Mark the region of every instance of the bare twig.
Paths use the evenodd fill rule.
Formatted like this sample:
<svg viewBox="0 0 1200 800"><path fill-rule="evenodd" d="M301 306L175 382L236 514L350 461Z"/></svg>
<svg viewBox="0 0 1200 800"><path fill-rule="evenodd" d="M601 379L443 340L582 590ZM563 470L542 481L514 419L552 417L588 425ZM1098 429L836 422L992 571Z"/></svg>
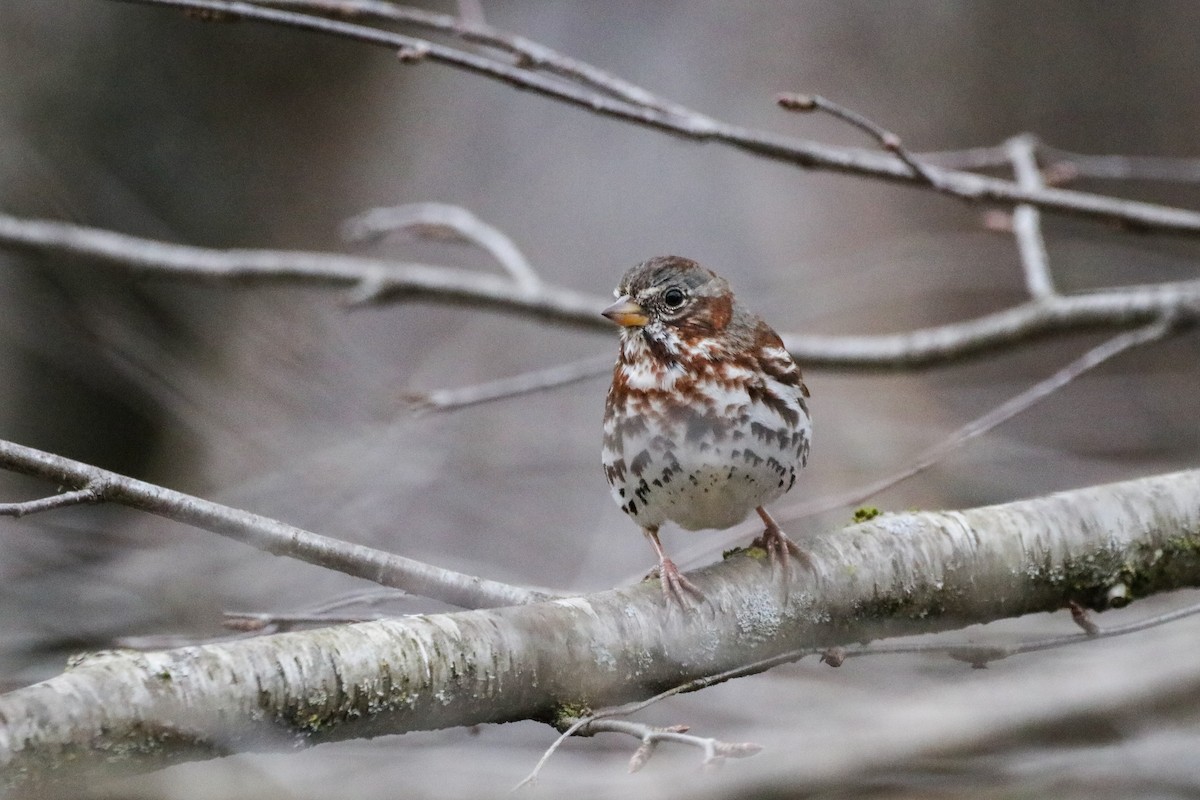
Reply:
<svg viewBox="0 0 1200 800"><path fill-rule="evenodd" d="M75 505L99 502L103 495L103 487L98 483L89 482L79 489L64 491L57 494L35 500L9 503L0 503L0 516L20 517L31 514L63 508Z"/></svg>
<svg viewBox="0 0 1200 800"><path fill-rule="evenodd" d="M1044 171L1044 178L1047 184L1059 185L1083 178L1110 180L1141 180L1174 183L1200 183L1200 159L1150 156L1108 155L1082 154L1038 142L1037 153L1048 165ZM948 151L924 152L919 154L920 159L938 166L961 170L998 169L1011 166L1011 158L1006 145L999 145Z"/></svg>
<svg viewBox="0 0 1200 800"><path fill-rule="evenodd" d="M509 398L560 387L595 377L611 370L614 359L613 355L603 355L460 388L437 390L408 398L417 410L447 411L471 406L499 399Z"/></svg>
<svg viewBox="0 0 1200 800"><path fill-rule="evenodd" d="M256 0L257 5L296 9L346 18L369 19L405 24L454 36L464 41L493 48L516 57L516 66L529 70L541 70L639 106L682 117L704 119L703 115L657 96L645 89L585 62L570 57L532 40L475 21L466 25L461 18L379 0Z"/></svg>
<svg viewBox="0 0 1200 800"><path fill-rule="evenodd" d="M373 589L347 593L310 606L300 611L287 614L264 612L224 612L224 627L245 631L257 631L276 630L300 624L333 624L339 622L357 622L381 617L381 614L350 615L337 616L332 613L350 606L361 605L372 606L384 604L411 595L405 591L393 589Z"/></svg>
<svg viewBox="0 0 1200 800"><path fill-rule="evenodd" d="M1049 260L1042 232L1040 211L1030 204L1019 204L1013 211L1012 227L1018 246L1027 289L1035 300L1045 299L1056 295L1049 265ZM1045 186L1036 158L1037 140L1030 135L1022 135L1011 139L1005 144L1019 185L1029 189L1037 189Z"/></svg>
<svg viewBox="0 0 1200 800"><path fill-rule="evenodd" d="M925 175L915 174L909 165L889 154L831 146L722 123L698 114L667 111L635 103L487 57L376 28L232 0L114 0L120 2L225 12L243 19L312 31L399 51L405 49L422 51L425 60L450 65L601 114L696 140L719 142L764 158L812 169L827 169L928 187L931 176L938 191L973 202L988 202L1010 206L1025 202L1047 210L1121 223L1127 226L1200 235L1200 212L1061 189L1029 190L1007 181L965 172L925 166Z"/></svg>
<svg viewBox="0 0 1200 800"><path fill-rule="evenodd" d="M1081 154L1043 145L1041 151L1049 162L1047 172L1057 177L1056 183L1081 178L1120 180L1142 180L1183 183L1200 183L1200 159L1142 156Z"/></svg>
<svg viewBox="0 0 1200 800"><path fill-rule="evenodd" d="M762 746L751 742L731 743L712 738L702 737L687 733L689 726L681 725L665 727L656 727L642 723L624 720L605 719L593 721L580 730L579 735L589 736L597 733L608 732L620 733L638 738L641 744L630 759L629 772L637 772L646 764L660 743L669 742L698 748L704 753L703 766L715 765L725 758L743 758L752 756L763 750Z"/></svg>
<svg viewBox="0 0 1200 800"><path fill-rule="evenodd" d="M1065 386L1079 376L1127 350L1165 338L1173 329L1173 321L1168 318L1137 330L1123 333L1091 349L1050 376L960 428L948 437L919 455L912 464L885 478L843 494L789 506L781 511L782 518L792 520L804 518L839 508L858 504L926 470L969 441L985 433L1026 410Z"/></svg>
<svg viewBox="0 0 1200 800"><path fill-rule="evenodd" d="M968 662L975 668L981 668L991 661L1001 660L1010 657L1102 639L1121 637L1164 625L1200 613L1200 604L1195 604L1122 625L1105 628L1099 627L1077 603L1070 603L1073 621L1083 629L1080 633L1046 637L1005 645L967 642L953 643L874 643L840 648L844 659L881 655L946 653L956 660ZM1084 623L1075 609L1083 612Z"/></svg>
<svg viewBox="0 0 1200 800"><path fill-rule="evenodd" d="M421 298L500 310L600 330L609 330L612 325L598 314L610 300L544 284L532 289L521 289L508 278L459 269L323 253L245 249L219 250L164 242L55 221L24 219L0 213L0 245L84 256L146 274L179 279L269 281L363 287L375 303L400 298ZM867 336L842 336L782 334L787 347L805 366L853 369L912 368L947 363L987 351L1055 334L1091 329L1128 328L1171 315L1181 323L1200 321L1200 281L1118 288L1028 303L969 320L895 334Z"/></svg>
<svg viewBox="0 0 1200 800"><path fill-rule="evenodd" d="M946 168L965 171L990 169L1011 168L1011 161L1004 145L998 146L984 146L954 150L921 152L917 155L923 162Z"/></svg>
<svg viewBox="0 0 1200 800"><path fill-rule="evenodd" d="M348 220L343 227L343 236L352 241L371 241L396 232L403 232L425 238L462 241L475 245L490 254L509 274L522 290L536 290L541 283L532 267L511 238L498 229L480 220L468 210L459 206L431 202L372 209Z"/></svg>
<svg viewBox="0 0 1200 800"><path fill-rule="evenodd" d="M452 571L393 554L315 534L272 519L191 496L42 451L0 440L0 467L67 486L98 487L96 500L124 505L228 537L273 554L293 558L462 607L473 608L521 604L548 599L551 595Z"/></svg>
<svg viewBox="0 0 1200 800"><path fill-rule="evenodd" d="M940 188L934 175L904 146L900 137L863 115L819 95L794 94L786 93L777 96L777 102L783 109L805 112L819 110L829 114L864 132L875 140L885 151L893 153L911 170L912 174L935 188Z"/></svg>
<svg viewBox="0 0 1200 800"><path fill-rule="evenodd" d="M300 626L324 626L340 624L350 624L386 618L384 614L341 615L317 613L311 614L294 613L240 612L224 612L222 624L226 628L242 632L271 633L292 630Z"/></svg>
<svg viewBox="0 0 1200 800"><path fill-rule="evenodd" d="M598 721L629 715L670 697L708 687L732 679L752 674L774 666L796 660L811 653L807 648L803 652L795 651L788 653L786 658L773 658L755 662L756 670L744 665L714 675L701 677L675 686L649 698L598 711L573 719L543 754L530 773L514 787L514 791L535 782L542 768L565 740Z"/></svg>

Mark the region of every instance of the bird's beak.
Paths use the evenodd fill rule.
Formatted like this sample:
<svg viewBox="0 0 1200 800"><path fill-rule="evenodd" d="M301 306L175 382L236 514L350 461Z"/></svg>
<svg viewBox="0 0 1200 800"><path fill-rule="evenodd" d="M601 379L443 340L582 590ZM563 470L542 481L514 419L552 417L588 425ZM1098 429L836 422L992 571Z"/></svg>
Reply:
<svg viewBox="0 0 1200 800"><path fill-rule="evenodd" d="M649 319L642 307L630 299L629 295L624 295L611 305L602 311L602 315L624 327L638 327L646 325Z"/></svg>

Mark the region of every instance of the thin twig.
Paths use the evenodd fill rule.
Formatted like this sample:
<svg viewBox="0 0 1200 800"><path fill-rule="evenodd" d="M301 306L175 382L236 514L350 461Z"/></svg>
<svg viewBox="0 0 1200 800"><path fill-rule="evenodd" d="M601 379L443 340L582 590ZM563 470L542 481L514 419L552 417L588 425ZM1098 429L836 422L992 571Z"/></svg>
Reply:
<svg viewBox="0 0 1200 800"><path fill-rule="evenodd" d="M982 644L971 642L949 643L925 643L867 644L840 648L844 658L857 658L867 656L909 654L929 654L946 653L956 660L963 661L978 669L990 661L1103 639L1129 635L1200 614L1200 604L1195 604L1119 626L1100 627L1089 619L1090 627L1083 626L1082 632L1040 638L1008 645ZM1071 608L1073 620L1079 625L1075 609Z"/></svg>
<svg viewBox="0 0 1200 800"><path fill-rule="evenodd" d="M530 264L511 238L498 229L482 221L467 209L455 205L427 202L371 209L346 221L343 227L343 236L352 242L373 241L393 233L402 232L423 238L462 241L475 245L491 255L510 275L519 288L530 291L536 290L541 282Z"/></svg>
<svg viewBox="0 0 1200 800"><path fill-rule="evenodd" d="M704 118L697 112L659 97L645 89L597 67L570 57L532 40L477 22L465 24L461 18L379 0L256 0L257 5L296 9L346 18L371 19L410 25L454 36L464 41L493 48L516 57L516 66L530 70L543 70L559 77L597 90L635 105L682 117Z"/></svg>
<svg viewBox="0 0 1200 800"><path fill-rule="evenodd" d="M801 519L847 506L856 505L928 469L970 440L990 431L1054 393L1087 371L1132 348L1163 339L1172 331L1175 322L1168 318L1136 330L1120 334L1091 349L1053 374L960 428L944 440L923 452L907 467L889 476L846 493L790 506L780 511L780 518L790 520Z"/></svg>
<svg viewBox="0 0 1200 800"><path fill-rule="evenodd" d="M1027 289L1034 300L1042 300L1056 295L1049 264L1049 260L1042 231L1040 211L1034 206L1020 203L1013 211L1012 227L1018 246ZM1037 140L1028 134L1009 139L1006 146L1018 184L1029 189L1043 188L1045 184L1037 163L1036 151L1038 146Z"/></svg>
<svg viewBox="0 0 1200 800"><path fill-rule="evenodd" d="M292 630L299 626L326 626L342 624L351 624L381 619L388 615L374 614L353 615L285 613L251 612L224 612L222 624L225 628L242 632L271 633Z"/></svg>
<svg viewBox="0 0 1200 800"><path fill-rule="evenodd" d="M412 596L407 592L390 588L350 592L309 606L299 611L286 614L266 612L224 612L224 627L247 631L262 631L272 627L276 628L298 624L333 624L337 622L357 622L384 616L379 614L335 616L332 612L356 605L377 606L402 598Z"/></svg>
<svg viewBox="0 0 1200 800"><path fill-rule="evenodd" d="M272 519L171 490L59 456L0 439L0 467L67 486L100 487L98 500L127 506L216 533L276 555L282 555L466 608L493 607L537 602L555 596L428 565L415 560L316 534Z"/></svg>
<svg viewBox="0 0 1200 800"><path fill-rule="evenodd" d="M695 691L729 680L762 671L776 665L796 660L811 653L807 648L804 652L792 651L781 657L766 659L750 665L744 665L712 675L699 678L677 685L651 697L591 713L575 719L555 740L543 754L531 772L514 787L514 791L535 782L544 765L565 740L576 734L586 726L600 720L629 715L675 695Z"/></svg>
<svg viewBox="0 0 1200 800"><path fill-rule="evenodd" d="M1054 188L1030 191L1012 182L965 172L925 166L923 177L895 156L850 148L841 148L722 123L699 114L668 112L631 102L477 54L367 26L229 0L113 0L118 2L223 12L243 19L317 32L397 51L420 51L423 60L446 64L604 115L700 141L715 141L768 159L812 169L823 169L865 175L891 181L928 186L930 176L939 191L973 202L988 202L1011 206L1028 202L1046 210L1121 223L1133 227L1199 235L1200 212Z"/></svg>
<svg viewBox="0 0 1200 800"><path fill-rule="evenodd" d="M1085 154L1067 150L1038 142L1037 153L1047 165L1043 173L1044 182L1051 185L1060 185L1082 178L1108 180L1140 180L1171 183L1200 183L1200 158ZM917 155L921 160L942 167L960 170L998 169L1011 166L1011 158L1006 144L956 150L923 152Z"/></svg>
<svg viewBox="0 0 1200 800"><path fill-rule="evenodd" d="M560 387L596 377L611 370L614 359L613 355L603 355L486 382L458 388L437 390L407 398L417 410L446 411L459 409L495 400L516 397Z"/></svg>
<svg viewBox="0 0 1200 800"><path fill-rule="evenodd" d="M81 488L62 492L57 494L34 500L9 503L0 503L0 516L20 517L36 513L59 509L71 506L100 502L103 498L103 487L98 483L89 482Z"/></svg>
<svg viewBox="0 0 1200 800"><path fill-rule="evenodd" d="M1011 161L1005 147L1001 146L983 146L953 150L920 152L918 156L923 162L950 169L967 171L988 169L1011 168Z"/></svg>
<svg viewBox="0 0 1200 800"><path fill-rule="evenodd" d="M630 760L629 772L637 772L646 764L659 743L669 742L697 748L704 753L703 765L710 766L725 758L746 758L761 752L762 746L751 742L733 743L711 738L698 736L688 733L688 726L680 725L665 727L658 727L626 720L605 719L591 721L579 734L587 736L603 732L613 732L632 736L640 740L641 744Z"/></svg>
<svg viewBox="0 0 1200 800"><path fill-rule="evenodd" d="M913 174L935 188L939 188L936 177L904 146L900 137L867 117L819 95L795 94L784 93L777 96L777 103L786 110L807 112L817 110L822 111L864 132L875 140L885 151L893 153L910 168Z"/></svg>
<svg viewBox="0 0 1200 800"><path fill-rule="evenodd" d="M1143 180L1176 183L1200 183L1200 159L1144 156L1081 154L1043 145L1041 151L1049 163L1046 172L1056 177L1055 183L1061 183L1080 178L1120 180Z"/></svg>

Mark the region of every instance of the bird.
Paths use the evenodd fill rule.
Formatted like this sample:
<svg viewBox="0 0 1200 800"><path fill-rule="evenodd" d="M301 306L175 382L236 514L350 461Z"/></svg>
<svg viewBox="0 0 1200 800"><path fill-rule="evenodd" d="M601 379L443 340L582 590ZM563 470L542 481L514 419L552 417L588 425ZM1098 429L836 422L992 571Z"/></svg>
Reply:
<svg viewBox="0 0 1200 800"><path fill-rule="evenodd" d="M628 269L615 291L616 301L600 312L620 327L620 349L607 395L603 423L602 466L614 500L642 530L658 557L657 571L665 601L685 604L685 592L703 599L703 594L666 554L658 534L668 520L687 530L729 528L756 511L766 528L755 542L786 570L789 555L812 567L808 554L788 538L764 507L793 488L799 470L807 464L812 432L808 390L799 369L776 332L737 300L727 280L689 258L659 255Z"/></svg>

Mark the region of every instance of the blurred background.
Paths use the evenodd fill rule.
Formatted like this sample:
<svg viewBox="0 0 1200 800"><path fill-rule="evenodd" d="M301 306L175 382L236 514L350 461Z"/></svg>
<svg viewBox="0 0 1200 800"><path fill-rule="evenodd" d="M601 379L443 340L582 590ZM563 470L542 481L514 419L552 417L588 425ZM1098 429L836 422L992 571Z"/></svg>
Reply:
<svg viewBox="0 0 1200 800"><path fill-rule="evenodd" d="M1021 301L1024 289L1014 240L981 225L982 208L879 182L794 169L616 122L431 63L403 67L389 51L251 23L205 24L172 11L91 0L21 0L0 4L0 209L194 245L346 251L496 271L485 256L464 247L415 243L346 244L339 225L367 207L431 201L462 205L509 234L548 282L606 296L625 268L654 254L688 255L728 276L742 300L783 332L881 333L961 319ZM591 591L634 579L654 562L640 534L611 501L598 462L605 379L450 413L413 415L402 400L409 393L461 386L615 350L615 338L483 311L416 303L350 311L337 290L148 279L62 256L0 252L0 436L334 535L497 580ZM874 118L919 152L991 145L1026 130L1065 150L1196 157L1199 5L1187 2L722 2L718 1L482 2L488 22L587 61L723 121L826 141L868 146L858 133L829 118L785 114L773 102L778 91L817 92ZM222 611L295 611L369 585L119 508L88 507L0 523L0 679L9 689L58 673L70 653L132 641L219 636ZM546 770L538 796L569 790L580 796L756 795L791 791L788 767L818 742L844 755L872 718L946 703L946 691L998 706L1028 704L1072 676L1127 667L1145 639L1025 657L979 673L933 658L862 659L835 671L808 661L654 707L641 717L656 724L687 722L706 735L769 743L765 755L698 777L695 752L665 754L635 779L623 775L629 741L572 741ZM1197 398L1200 339L1193 332L1113 361L919 477L875 499L882 509L961 507L1194 466L1200 449ZM810 467L788 501L815 499L874 480L1105 338L1083 334L915 373L807 372L817 430ZM164 770L96 796L203 797L460 796L515 784L553 738L545 725L527 723L324 746L303 759L249 755ZM826 796L985 796L1013 788L1075 796L1196 796L1200 783L1189 725L1134 727L1099 742L1050 741L812 786ZM1135 236L1088 222L1048 217L1044 225L1056 281L1065 290L1196 278L1200 244L1171 236ZM1200 188L1188 184L1081 181L1078 188L1200 208ZM989 625L971 635L1013 639L1071 628L1064 615ZM1157 641L1176 658L1195 660L1199 626L1177 623ZM667 549L685 557L728 542L730 535L665 533ZM0 474L0 500L38 497L54 487ZM790 526L798 537L824 535L847 522L850 509ZM1122 620L1189 600L1180 596L1135 604ZM438 607L405 600L401 612ZM424 7L454 14L453 2Z"/></svg>

